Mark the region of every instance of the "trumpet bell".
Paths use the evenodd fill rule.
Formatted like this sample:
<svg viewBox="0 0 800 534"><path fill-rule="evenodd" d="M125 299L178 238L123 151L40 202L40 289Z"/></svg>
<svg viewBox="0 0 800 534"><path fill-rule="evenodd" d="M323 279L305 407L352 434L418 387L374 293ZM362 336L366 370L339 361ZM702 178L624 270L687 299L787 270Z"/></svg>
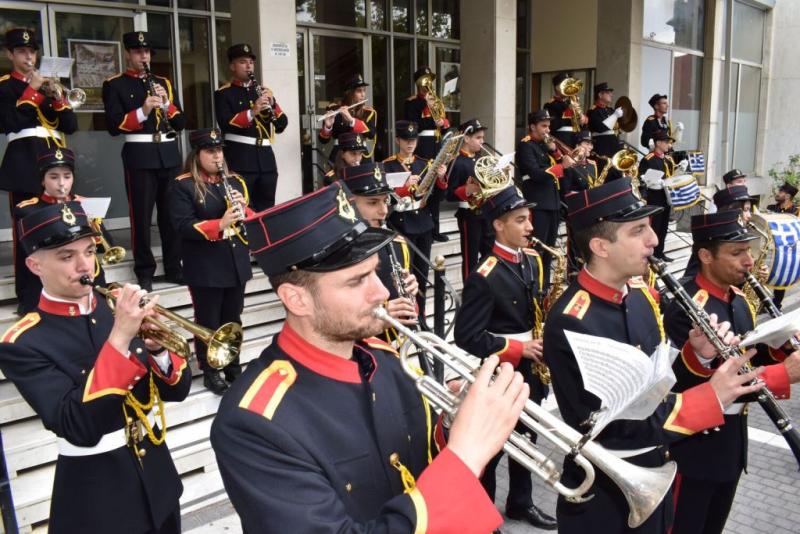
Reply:
<svg viewBox="0 0 800 534"><path fill-rule="evenodd" d="M124 248L119 246L114 246L104 252L101 259L101 263L105 266L106 265L112 265L117 264L124 260L126 256L126 252Z"/></svg>
<svg viewBox="0 0 800 534"><path fill-rule="evenodd" d="M569 77L562 81L559 85L559 90L563 95L568 97L577 96L583 89L583 82L578 79Z"/></svg>
<svg viewBox="0 0 800 534"><path fill-rule="evenodd" d="M221 369L238 359L243 339L243 332L240 324L231 322L225 324L215 331L211 337L207 342L208 347L207 352L207 360L210 366L216 369Z"/></svg>
<svg viewBox="0 0 800 534"><path fill-rule="evenodd" d="M87 96L84 90L80 88L74 88L66 92L66 98L68 103L72 109L76 109L82 106L86 101Z"/></svg>
<svg viewBox="0 0 800 534"><path fill-rule="evenodd" d="M638 157L634 151L627 149L623 149L614 154L611 161L613 166L617 169L623 172L629 171L637 165L638 161Z"/></svg>

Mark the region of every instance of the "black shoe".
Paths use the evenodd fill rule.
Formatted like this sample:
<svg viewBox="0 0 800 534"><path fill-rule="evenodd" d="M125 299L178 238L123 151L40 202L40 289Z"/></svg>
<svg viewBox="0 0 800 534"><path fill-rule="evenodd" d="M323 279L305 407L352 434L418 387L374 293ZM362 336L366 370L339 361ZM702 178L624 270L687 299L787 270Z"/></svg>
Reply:
<svg viewBox="0 0 800 534"><path fill-rule="evenodd" d="M524 521L539 529L548 530L557 530L557 524L556 519L544 512L534 505L529 506L531 507L521 509L511 508L506 508L506 516L510 519Z"/></svg>
<svg viewBox="0 0 800 534"><path fill-rule="evenodd" d="M139 278L138 281L138 285L139 285L141 289L143 289L148 292L152 292L153 291L152 280L151 278Z"/></svg>
<svg viewBox="0 0 800 534"><path fill-rule="evenodd" d="M217 395L222 395L228 388L228 384L223 380L218 371L205 371L203 382L205 387Z"/></svg>
<svg viewBox="0 0 800 534"><path fill-rule="evenodd" d="M432 237L434 242L448 242L449 240L449 236L439 233L434 233Z"/></svg>
<svg viewBox="0 0 800 534"><path fill-rule="evenodd" d="M182 272L170 274L165 275L165 281L178 285L183 285L185 284Z"/></svg>

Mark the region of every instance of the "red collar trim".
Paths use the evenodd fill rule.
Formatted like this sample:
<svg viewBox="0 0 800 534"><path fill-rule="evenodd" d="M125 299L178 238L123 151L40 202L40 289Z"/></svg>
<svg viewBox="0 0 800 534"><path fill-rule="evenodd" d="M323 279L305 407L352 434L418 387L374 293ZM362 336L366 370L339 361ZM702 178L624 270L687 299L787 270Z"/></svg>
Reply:
<svg viewBox="0 0 800 534"><path fill-rule="evenodd" d="M331 379L343 382L360 384L361 380L358 364L352 359L344 359L338 356L320 349L302 339L288 324L284 323L282 330L278 335L277 343L280 348L300 364L316 373ZM376 369L377 363L373 355L360 346L355 346L354 350L364 350L372 359Z"/></svg>
<svg viewBox="0 0 800 534"><path fill-rule="evenodd" d="M144 73L141 73L137 70L131 68L127 68L125 72L125 75L135 78L140 79L144 79L145 77Z"/></svg>
<svg viewBox="0 0 800 534"><path fill-rule="evenodd" d="M609 302L616 304L621 304L623 300L624 296L623 292L608 286L604 284L589 274L584 267L578 274L578 283L591 294Z"/></svg>
<svg viewBox="0 0 800 534"><path fill-rule="evenodd" d="M218 183L221 181L218 175L207 175L206 173L202 172L200 173L205 183L214 184Z"/></svg>
<svg viewBox="0 0 800 534"><path fill-rule="evenodd" d="M653 152L654 156L655 156L662 159L664 158L664 153L661 152L657 150L653 150Z"/></svg>
<svg viewBox="0 0 800 534"><path fill-rule="evenodd" d="M695 281L699 288L706 290L709 294L720 300L727 303L731 301L730 292L718 286L699 273L695 276Z"/></svg>
<svg viewBox="0 0 800 534"><path fill-rule="evenodd" d="M474 156L475 155L466 150L462 148L461 148L459 152L461 153L459 154L466 157L470 157L470 158Z"/></svg>
<svg viewBox="0 0 800 534"><path fill-rule="evenodd" d="M57 198L53 197L46 193L43 193L40 197L41 200L46 203L50 204L54 204L58 202Z"/></svg>
<svg viewBox="0 0 800 534"><path fill-rule="evenodd" d="M425 100L425 96L422 92L418 92L416 96L421 99L424 100Z"/></svg>
<svg viewBox="0 0 800 534"><path fill-rule="evenodd" d="M512 263L520 263L519 254L515 254L508 251L502 248L495 243L492 250L493 254L503 259Z"/></svg>
<svg viewBox="0 0 800 534"><path fill-rule="evenodd" d="M81 315L79 304L74 303L55 301L49 299L43 294L41 293L38 307L41 311L55 315L75 317ZM92 312L96 309L97 299L95 295L91 300L91 310Z"/></svg>
<svg viewBox="0 0 800 534"><path fill-rule="evenodd" d="M10 72L10 74L12 78L14 78L20 81L26 82L27 84L27 77L18 71L14 70Z"/></svg>
<svg viewBox="0 0 800 534"><path fill-rule="evenodd" d="M598 99L595 102L595 106L598 108L605 108L606 106L604 102Z"/></svg>

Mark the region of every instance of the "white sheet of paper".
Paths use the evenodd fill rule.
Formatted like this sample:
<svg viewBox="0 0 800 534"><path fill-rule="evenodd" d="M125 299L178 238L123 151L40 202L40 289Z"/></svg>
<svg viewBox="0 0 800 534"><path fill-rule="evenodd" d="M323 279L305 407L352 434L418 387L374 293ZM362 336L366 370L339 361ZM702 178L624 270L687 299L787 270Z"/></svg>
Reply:
<svg viewBox="0 0 800 534"><path fill-rule="evenodd" d="M593 436L598 435L607 424L618 419L643 419L653 413L676 380L671 365L678 351L666 344L659 345L651 358L633 346L605 338L565 330L565 335L576 358L585 388L600 399L603 411L599 414L592 432Z"/></svg>
<svg viewBox="0 0 800 534"><path fill-rule="evenodd" d="M664 175L664 172L652 169L648 169L641 177L643 182L650 188L661 189L663 185L661 180Z"/></svg>
<svg viewBox="0 0 800 534"><path fill-rule="evenodd" d="M515 152L510 152L512 153L505 154L499 159L496 165L496 169L502 170L513 162L515 154Z"/></svg>
<svg viewBox="0 0 800 534"><path fill-rule="evenodd" d="M41 62L39 70L42 75L46 77L69 78L71 74L72 66L74 62L74 58L65 58L59 57L43 56Z"/></svg>
<svg viewBox="0 0 800 534"><path fill-rule="evenodd" d="M442 96L443 97L455 92L457 89L458 77L457 77L445 82L443 89Z"/></svg>
<svg viewBox="0 0 800 534"><path fill-rule="evenodd" d="M403 172L385 173L387 183L390 187L395 188L403 186L406 181L411 174L410 172L406 171L401 171Z"/></svg>
<svg viewBox="0 0 800 534"><path fill-rule="evenodd" d="M774 348L779 348L797 332L800 331L800 307L781 316L774 318L762 323L755 328L744 337L741 342L741 346L751 346L757 343L765 343Z"/></svg>
<svg viewBox="0 0 800 534"><path fill-rule="evenodd" d="M80 202L86 213L89 218L97 218L95 217L105 218L110 205L111 197L93 197L89 198L82 198Z"/></svg>

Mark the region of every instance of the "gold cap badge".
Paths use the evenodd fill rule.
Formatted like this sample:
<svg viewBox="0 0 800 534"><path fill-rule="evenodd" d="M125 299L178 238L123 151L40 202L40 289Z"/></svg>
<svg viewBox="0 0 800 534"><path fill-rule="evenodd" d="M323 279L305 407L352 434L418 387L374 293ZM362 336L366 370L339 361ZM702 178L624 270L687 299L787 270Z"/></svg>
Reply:
<svg viewBox="0 0 800 534"><path fill-rule="evenodd" d="M145 39L143 32L139 32L138 36L138 40L140 43L144 43Z"/></svg>
<svg viewBox="0 0 800 534"><path fill-rule="evenodd" d="M373 174L374 177L377 182L381 182L382 178L381 170L377 165L374 169Z"/></svg>
<svg viewBox="0 0 800 534"><path fill-rule="evenodd" d="M213 129L212 129L209 134L209 136L212 140L217 138L217 131Z"/></svg>
<svg viewBox="0 0 800 534"><path fill-rule="evenodd" d="M74 214L70 209L67 204L64 204L61 211L61 218L64 223L70 226L74 225L76 222L76 218Z"/></svg>
<svg viewBox="0 0 800 534"><path fill-rule="evenodd" d="M349 201L343 189L340 189L337 195L338 209L338 214L343 218L351 222L355 222L356 218L354 210L352 205Z"/></svg>
<svg viewBox="0 0 800 534"><path fill-rule="evenodd" d="M357 135L356 138L356 143L360 145L361 144L363 143L362 138L360 135Z"/></svg>
<svg viewBox="0 0 800 534"><path fill-rule="evenodd" d="M22 35L23 39L23 41L27 43L30 39L30 36L28 32L26 31L24 31Z"/></svg>
<svg viewBox="0 0 800 534"><path fill-rule="evenodd" d="M64 159L63 154L60 149L57 149L54 155L56 159L60 161Z"/></svg>
<svg viewBox="0 0 800 534"><path fill-rule="evenodd" d="M245 44L243 47L243 51L246 53L249 53L250 51L249 46Z"/></svg>

